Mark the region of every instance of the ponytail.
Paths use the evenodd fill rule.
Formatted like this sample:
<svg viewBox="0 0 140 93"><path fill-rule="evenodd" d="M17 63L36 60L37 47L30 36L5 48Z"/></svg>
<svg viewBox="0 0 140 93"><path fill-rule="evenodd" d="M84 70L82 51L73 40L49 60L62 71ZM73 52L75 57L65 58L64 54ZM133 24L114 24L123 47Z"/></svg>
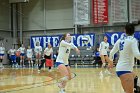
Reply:
<svg viewBox="0 0 140 93"><path fill-rule="evenodd" d="M60 41L60 43L63 39L64 41L67 34L65 34L61 37Z"/></svg>

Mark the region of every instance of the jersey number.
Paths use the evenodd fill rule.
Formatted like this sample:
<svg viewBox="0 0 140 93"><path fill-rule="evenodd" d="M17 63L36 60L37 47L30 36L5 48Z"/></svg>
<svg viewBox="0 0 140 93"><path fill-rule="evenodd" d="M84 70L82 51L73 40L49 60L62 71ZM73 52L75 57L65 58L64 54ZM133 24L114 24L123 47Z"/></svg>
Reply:
<svg viewBox="0 0 140 93"><path fill-rule="evenodd" d="M66 53L69 53L69 49L68 50L67 48Z"/></svg>
<svg viewBox="0 0 140 93"><path fill-rule="evenodd" d="M124 41L122 42L120 42L120 51L123 50L124 46Z"/></svg>
<svg viewBox="0 0 140 93"><path fill-rule="evenodd" d="M107 46L105 46L105 49L107 49Z"/></svg>

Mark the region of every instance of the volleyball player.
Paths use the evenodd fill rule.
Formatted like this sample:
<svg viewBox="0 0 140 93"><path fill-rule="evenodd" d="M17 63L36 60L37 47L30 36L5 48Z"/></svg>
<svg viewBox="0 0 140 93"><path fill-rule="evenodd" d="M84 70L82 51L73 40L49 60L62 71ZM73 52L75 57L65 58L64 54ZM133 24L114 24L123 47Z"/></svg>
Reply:
<svg viewBox="0 0 140 93"><path fill-rule="evenodd" d="M18 65L16 61L16 50L13 45L12 47L8 52L10 55L10 57L12 64L13 69L14 67L18 67Z"/></svg>
<svg viewBox="0 0 140 93"><path fill-rule="evenodd" d="M23 64L23 68L25 66L24 62L25 56L25 51L26 51L24 46L23 43L19 49L18 49L20 52L20 66L21 68Z"/></svg>
<svg viewBox="0 0 140 93"><path fill-rule="evenodd" d="M41 57L42 47L41 47L39 42L37 42L35 47L34 50L36 58L36 62L35 63L37 67L38 65L38 68L41 61Z"/></svg>
<svg viewBox="0 0 140 93"><path fill-rule="evenodd" d="M4 68L2 67L4 67L2 63L4 58L5 49L3 45L3 43L1 43L0 50L0 67Z"/></svg>
<svg viewBox="0 0 140 93"><path fill-rule="evenodd" d="M45 48L44 53L44 55L45 61L42 61L39 67L38 71L39 73L41 69L45 63L46 61L46 66L50 67L49 68L49 71L51 71L51 67L53 66L53 62L52 58L53 54L53 50L51 44L49 42L47 48Z"/></svg>
<svg viewBox="0 0 140 93"><path fill-rule="evenodd" d="M106 62L110 62L108 55L109 47L109 43L107 41L108 39L105 35L104 37L104 41L101 42L99 48L100 55L102 63L102 65L101 69L102 69L100 73L100 75L103 75L103 71L102 73L103 68L105 68L106 64ZM108 74L111 74L106 68L106 71L104 71Z"/></svg>
<svg viewBox="0 0 140 93"><path fill-rule="evenodd" d="M30 47L29 45L28 48L26 52L27 54L27 56L29 67L33 67L33 60L32 62L33 51Z"/></svg>
<svg viewBox="0 0 140 93"><path fill-rule="evenodd" d="M113 48L110 53L110 59L113 60L113 57L115 53L119 51L119 56L120 54L119 58L116 68L116 72L118 76L119 77L123 88L125 92L126 93L134 93L133 90L134 87L136 90L137 91L139 84L138 86L139 82L138 84L139 80L138 77L134 74L133 70L134 62L134 57L135 57L140 60L140 53L138 49L138 42L134 36L133 37L135 30L134 24L127 23L125 27L125 31L126 35L125 35L118 40L115 44ZM138 92L135 93L140 93L140 91Z"/></svg>
<svg viewBox="0 0 140 93"><path fill-rule="evenodd" d="M63 77L62 76L61 81L58 85L58 86L60 89L60 93L65 93L65 87L68 80L71 80L72 76L71 78L71 73L69 64L68 60L71 48L72 49L74 49L79 55L80 52L78 48L72 43L71 42L71 35L68 33L66 34L61 38L59 47L59 51L56 61L56 66L57 66L59 71Z"/></svg>

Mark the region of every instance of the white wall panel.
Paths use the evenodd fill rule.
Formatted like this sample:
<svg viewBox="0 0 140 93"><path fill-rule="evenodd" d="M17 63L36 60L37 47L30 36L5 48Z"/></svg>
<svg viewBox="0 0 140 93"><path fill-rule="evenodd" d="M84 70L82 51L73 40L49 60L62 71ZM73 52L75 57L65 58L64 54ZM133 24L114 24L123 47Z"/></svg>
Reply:
<svg viewBox="0 0 140 93"><path fill-rule="evenodd" d="M46 17L47 29L53 29L58 28L56 29L61 28L69 28L73 27L73 0L46 0Z"/></svg>
<svg viewBox="0 0 140 93"><path fill-rule="evenodd" d="M29 3L25 3L22 5L23 13L22 11L23 15L23 30L43 30L44 29L43 20L43 0L30 0Z"/></svg>
<svg viewBox="0 0 140 93"><path fill-rule="evenodd" d="M10 1L6 0L0 0L0 29L4 29L2 30L6 29L4 30L9 30L9 14L10 6L8 2Z"/></svg>

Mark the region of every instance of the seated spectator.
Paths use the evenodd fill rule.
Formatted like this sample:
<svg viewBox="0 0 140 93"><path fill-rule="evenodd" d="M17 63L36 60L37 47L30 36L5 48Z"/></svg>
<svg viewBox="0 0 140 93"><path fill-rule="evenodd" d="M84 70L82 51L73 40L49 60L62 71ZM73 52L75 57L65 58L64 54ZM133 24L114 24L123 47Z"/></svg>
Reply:
<svg viewBox="0 0 140 93"><path fill-rule="evenodd" d="M100 64L102 64L100 54L99 49L98 47L95 51L95 58L94 56L95 61L94 64L102 65Z"/></svg>

